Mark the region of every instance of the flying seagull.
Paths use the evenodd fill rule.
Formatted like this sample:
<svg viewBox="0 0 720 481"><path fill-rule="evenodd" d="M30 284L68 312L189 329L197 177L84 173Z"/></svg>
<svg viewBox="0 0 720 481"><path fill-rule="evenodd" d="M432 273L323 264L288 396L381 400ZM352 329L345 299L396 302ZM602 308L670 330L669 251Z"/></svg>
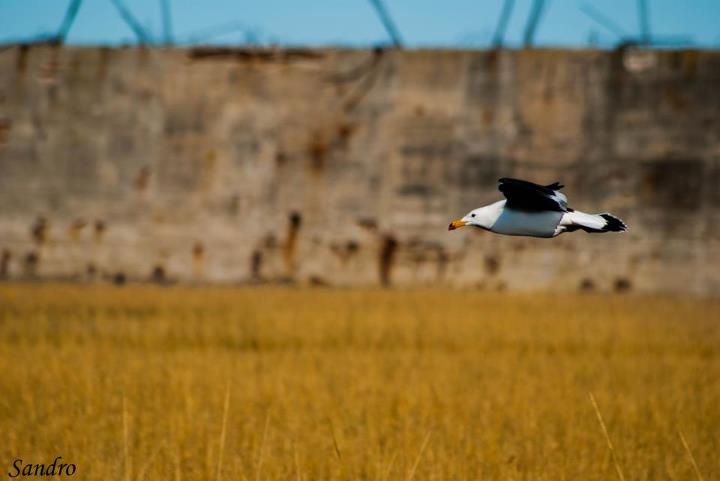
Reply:
<svg viewBox="0 0 720 481"><path fill-rule="evenodd" d="M507 199L471 211L462 218L452 221L447 230L453 230L463 226L474 226L499 234L548 238L555 237L565 232L573 232L577 230L583 230L590 233L607 232L622 232L627 230L625 223L620 219L608 213L590 214L574 210L567 206L567 197L559 191L564 186L557 182L545 186L522 180L502 177L499 181L499 189Z"/></svg>

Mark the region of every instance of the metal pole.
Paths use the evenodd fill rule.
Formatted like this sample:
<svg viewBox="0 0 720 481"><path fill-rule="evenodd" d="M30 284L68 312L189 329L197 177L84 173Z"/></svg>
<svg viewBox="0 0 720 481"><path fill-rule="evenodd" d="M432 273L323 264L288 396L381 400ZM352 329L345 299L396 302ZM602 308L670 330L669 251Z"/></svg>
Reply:
<svg viewBox="0 0 720 481"><path fill-rule="evenodd" d="M139 43L146 44L150 42L150 37L140 23L135 18L127 7L123 4L121 0L110 0L116 8L122 18L134 32L138 39Z"/></svg>
<svg viewBox="0 0 720 481"><path fill-rule="evenodd" d="M647 46L651 44L651 36L649 18L648 6L646 0L638 0L638 14L639 18L641 35L642 43Z"/></svg>
<svg viewBox="0 0 720 481"><path fill-rule="evenodd" d="M172 22L170 6L170 0L160 0L161 4L163 27L164 41L167 46L173 44Z"/></svg>
<svg viewBox="0 0 720 481"><path fill-rule="evenodd" d="M383 5L381 0L370 0L370 2L374 7L378 14L393 43L397 47L402 47L402 40L400 34L392 20L389 14Z"/></svg>
<svg viewBox="0 0 720 481"><path fill-rule="evenodd" d="M534 0L528 22L525 29L524 38L524 47L531 47L534 40L534 36L542 14L545 4L545 0Z"/></svg>
<svg viewBox="0 0 720 481"><path fill-rule="evenodd" d="M71 0L62 23L58 31L57 35L57 39L60 44L64 43L66 38L75 19L81 5L82 0Z"/></svg>
<svg viewBox="0 0 720 481"><path fill-rule="evenodd" d="M626 32L609 18L588 4L584 4L580 6L580 10L593 20L622 39L629 37Z"/></svg>
<svg viewBox="0 0 720 481"><path fill-rule="evenodd" d="M504 39L504 35L514 6L514 0L505 0L494 36L493 43L494 47L501 47L503 43Z"/></svg>

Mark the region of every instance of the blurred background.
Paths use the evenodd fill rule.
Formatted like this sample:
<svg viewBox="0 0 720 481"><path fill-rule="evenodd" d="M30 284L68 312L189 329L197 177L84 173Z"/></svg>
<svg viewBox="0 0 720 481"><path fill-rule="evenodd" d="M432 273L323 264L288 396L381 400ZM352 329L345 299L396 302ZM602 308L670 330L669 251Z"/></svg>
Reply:
<svg viewBox="0 0 720 481"><path fill-rule="evenodd" d="M294 283L337 286L407 285L466 286L492 290L522 289L717 294L720 288L720 192L720 64L717 2L520 0L426 2L406 1L210 2L115 0L4 2L0 6L0 266L2 279L177 283ZM493 236L479 231L446 232L448 221L500 197L495 181L506 175L543 183L562 181L572 206L583 211L611 211L624 219L632 229L625 235L566 235L551 241Z"/></svg>

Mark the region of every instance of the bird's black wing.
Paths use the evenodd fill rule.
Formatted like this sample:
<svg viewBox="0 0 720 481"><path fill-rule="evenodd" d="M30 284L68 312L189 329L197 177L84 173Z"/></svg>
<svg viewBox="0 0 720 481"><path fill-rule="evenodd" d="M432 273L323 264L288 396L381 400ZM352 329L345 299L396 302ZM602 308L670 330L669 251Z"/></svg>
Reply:
<svg viewBox="0 0 720 481"><path fill-rule="evenodd" d="M564 186L557 182L544 186L527 181L509 178L501 178L499 181L499 190L504 194L507 199L506 205L508 208L525 211L547 211L568 212L567 199L564 194L557 191Z"/></svg>

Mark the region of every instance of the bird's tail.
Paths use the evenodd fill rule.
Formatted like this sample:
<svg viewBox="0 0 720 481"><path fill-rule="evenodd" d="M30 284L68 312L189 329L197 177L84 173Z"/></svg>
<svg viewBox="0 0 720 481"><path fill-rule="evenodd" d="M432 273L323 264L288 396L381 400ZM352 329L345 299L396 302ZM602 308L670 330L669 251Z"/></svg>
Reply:
<svg viewBox="0 0 720 481"><path fill-rule="evenodd" d="M566 225L566 230L570 232L576 230L580 229L590 233L611 232L623 232L627 230L626 224L619 218L609 213L589 214L577 211L569 212L564 216L562 223Z"/></svg>

